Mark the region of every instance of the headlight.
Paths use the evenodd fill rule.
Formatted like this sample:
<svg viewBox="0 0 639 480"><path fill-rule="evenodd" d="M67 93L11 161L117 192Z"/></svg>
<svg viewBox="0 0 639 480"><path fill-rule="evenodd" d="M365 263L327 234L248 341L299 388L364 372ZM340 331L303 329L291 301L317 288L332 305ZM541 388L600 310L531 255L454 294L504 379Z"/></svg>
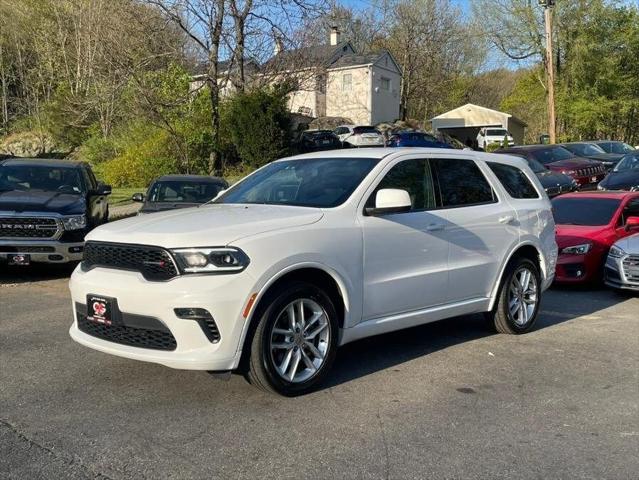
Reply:
<svg viewBox="0 0 639 480"><path fill-rule="evenodd" d="M610 249L609 252L609 256L613 258L620 258L627 254L624 250L619 247L613 245Z"/></svg>
<svg viewBox="0 0 639 480"><path fill-rule="evenodd" d="M562 170L562 172L560 173L567 175L571 175L569 176L576 174L576 171L574 170Z"/></svg>
<svg viewBox="0 0 639 480"><path fill-rule="evenodd" d="M562 254L583 255L590 251L592 244L588 243L584 243L586 244L582 244L563 248L561 251Z"/></svg>
<svg viewBox="0 0 639 480"><path fill-rule="evenodd" d="M605 190L605 188L600 182L597 187L598 190Z"/></svg>
<svg viewBox="0 0 639 480"><path fill-rule="evenodd" d="M200 247L196 248L186 248L171 250L174 256L182 273L236 273L245 269L248 265L250 261L248 257L242 250L232 247Z"/></svg>
<svg viewBox="0 0 639 480"><path fill-rule="evenodd" d="M86 227L86 215L79 215L77 216L70 216L62 218L63 225L65 230L75 230L82 229Z"/></svg>

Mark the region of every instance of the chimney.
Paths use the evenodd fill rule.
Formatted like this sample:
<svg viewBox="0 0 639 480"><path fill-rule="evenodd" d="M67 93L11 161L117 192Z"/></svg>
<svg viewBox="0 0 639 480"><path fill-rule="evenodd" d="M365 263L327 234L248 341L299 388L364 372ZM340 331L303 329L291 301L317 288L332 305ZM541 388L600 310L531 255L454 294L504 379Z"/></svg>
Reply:
<svg viewBox="0 0 639 480"><path fill-rule="evenodd" d="M274 37L274 48L273 52L274 56L278 54L284 50L284 43L281 35L282 34L276 33Z"/></svg>
<svg viewBox="0 0 639 480"><path fill-rule="evenodd" d="M333 26L331 27L330 36L330 45L333 46L337 45L340 41L340 32L337 26Z"/></svg>

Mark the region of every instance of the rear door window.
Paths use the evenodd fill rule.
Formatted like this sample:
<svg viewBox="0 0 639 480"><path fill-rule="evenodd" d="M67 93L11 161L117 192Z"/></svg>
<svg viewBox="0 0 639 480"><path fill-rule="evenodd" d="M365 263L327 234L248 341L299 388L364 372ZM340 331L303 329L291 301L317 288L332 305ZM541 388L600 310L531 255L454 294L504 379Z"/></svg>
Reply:
<svg viewBox="0 0 639 480"><path fill-rule="evenodd" d="M431 160L439 187L440 203L443 208L449 208L493 203L497 201L495 194L490 184L474 161L470 159L435 159Z"/></svg>
<svg viewBox="0 0 639 480"><path fill-rule="evenodd" d="M539 198L539 194L523 171L516 167L499 163L487 162L488 165L512 198L519 199L528 199Z"/></svg>

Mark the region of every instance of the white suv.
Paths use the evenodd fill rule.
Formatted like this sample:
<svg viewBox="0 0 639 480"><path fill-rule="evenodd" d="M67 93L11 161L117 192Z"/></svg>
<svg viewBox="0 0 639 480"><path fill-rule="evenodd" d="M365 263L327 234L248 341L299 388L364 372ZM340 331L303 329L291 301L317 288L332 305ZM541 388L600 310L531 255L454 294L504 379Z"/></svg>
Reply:
<svg viewBox="0 0 639 480"><path fill-rule="evenodd" d="M334 132L339 138L343 146L348 147L381 147L385 146L385 141L383 136L374 126L366 126L344 125L336 128Z"/></svg>
<svg viewBox="0 0 639 480"><path fill-rule="evenodd" d="M485 149L492 144L503 144L505 138L508 142L508 146L514 146L515 144L514 140L512 136L506 129L500 128L482 128L479 132L477 138L477 143L480 148Z"/></svg>
<svg viewBox="0 0 639 480"><path fill-rule="evenodd" d="M209 204L193 208L128 219L101 226L88 235L84 259L70 280L75 320L69 332L75 341L102 352L183 369L218 371L240 370L253 384L288 396L306 392L323 379L333 362L338 346L361 338L459 315L485 312L500 332L517 334L530 330L538 313L541 294L553 280L557 255L551 206L538 179L523 160L510 156L435 149L409 148L319 152L275 161L254 172Z"/></svg>

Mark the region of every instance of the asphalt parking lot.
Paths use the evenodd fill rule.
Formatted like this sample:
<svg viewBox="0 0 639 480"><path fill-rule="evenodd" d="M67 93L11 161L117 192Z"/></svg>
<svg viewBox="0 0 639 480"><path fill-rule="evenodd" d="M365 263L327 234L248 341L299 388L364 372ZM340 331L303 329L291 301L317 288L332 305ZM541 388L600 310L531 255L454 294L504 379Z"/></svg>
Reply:
<svg viewBox="0 0 639 480"><path fill-rule="evenodd" d="M69 339L70 309L66 269L11 271L0 272L0 478L106 478L111 479L138 478L416 478L561 478L626 479L639 477L639 298L601 289L553 289L545 296L536 330L522 337L492 335L479 316L461 317L354 343L343 348L323 390L294 400L270 396L253 388L237 375L224 382L203 372L180 371L110 356L79 346Z"/></svg>

